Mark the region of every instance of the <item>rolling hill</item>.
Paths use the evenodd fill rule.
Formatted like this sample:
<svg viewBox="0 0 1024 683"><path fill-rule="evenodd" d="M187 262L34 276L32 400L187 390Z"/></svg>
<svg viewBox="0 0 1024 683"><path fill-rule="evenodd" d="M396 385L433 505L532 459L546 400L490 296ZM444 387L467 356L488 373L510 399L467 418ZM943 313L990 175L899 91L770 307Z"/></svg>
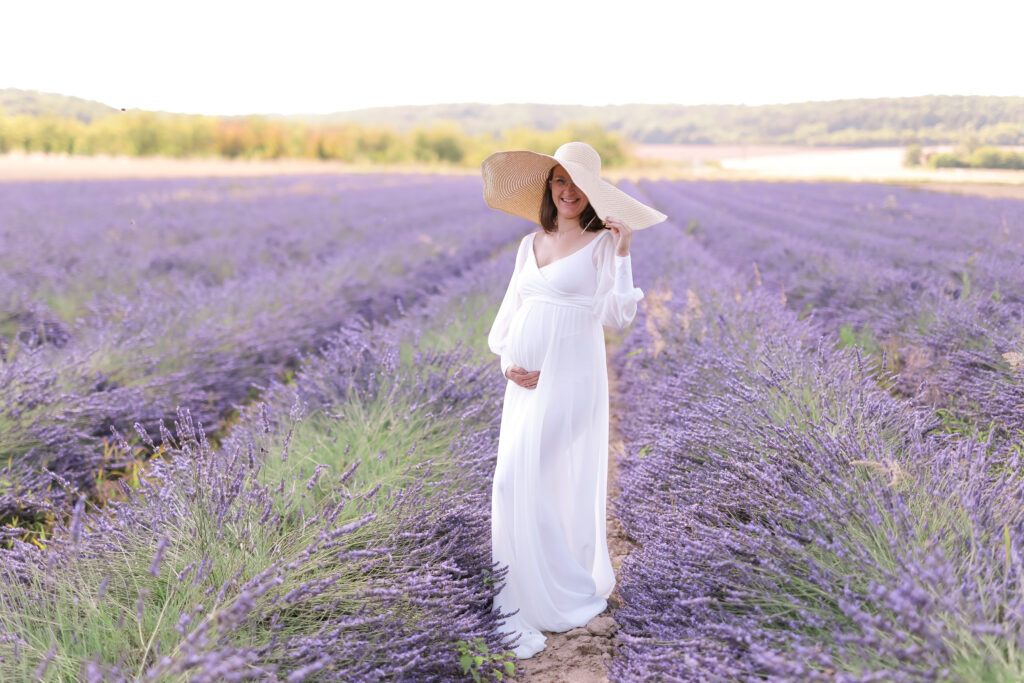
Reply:
<svg viewBox="0 0 1024 683"><path fill-rule="evenodd" d="M981 144L1024 145L1024 97L926 95L902 98L858 99L753 106L739 105L664 105L638 104L595 106L532 104L528 103L495 105L470 103L374 108L319 115L264 115L267 119L297 121L316 126L349 123L402 130L448 121L457 123L466 134L492 134L518 126L549 131L571 123L592 122L638 143L727 144L737 143L866 146L904 144L914 141L924 144L953 144L973 136ZM118 110L104 104L70 96L15 89L0 89L0 108L8 115L52 116L89 122Z"/></svg>

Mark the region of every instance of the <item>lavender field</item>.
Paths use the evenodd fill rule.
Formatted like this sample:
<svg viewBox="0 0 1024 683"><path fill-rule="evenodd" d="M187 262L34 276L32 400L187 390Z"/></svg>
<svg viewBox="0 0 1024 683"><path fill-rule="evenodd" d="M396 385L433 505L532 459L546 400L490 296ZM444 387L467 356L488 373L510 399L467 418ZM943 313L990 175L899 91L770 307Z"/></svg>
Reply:
<svg viewBox="0 0 1024 683"><path fill-rule="evenodd" d="M352 175L344 176L0 184L0 680L504 680L518 673L489 608L505 570L489 561L489 497L504 381L483 340L512 270L513 249L530 224L487 209L473 177ZM647 295L631 331L613 346L626 455L619 462L621 494L610 505L637 546L618 570L618 647L606 670L614 681L789 680L1016 681L1024 672L1024 202L946 195L878 185L638 182L621 186L669 215L671 221L636 235L633 273Z"/></svg>
<svg viewBox="0 0 1024 683"><path fill-rule="evenodd" d="M334 176L321 178L0 184L0 301L0 384L6 388L0 401L1 461L10 465L0 473L0 517L34 521L52 514L64 488L47 486L64 480L76 490L90 490L100 472L121 467L126 455L110 441L111 427L130 435L135 422L151 431L182 407L209 429L235 417L235 405L258 394L270 379L291 377L302 353L318 348L346 322L384 320L436 291L441 278L458 274L512 239L520 228L480 205L478 181L429 177ZM46 479L49 470L62 479Z"/></svg>
<svg viewBox="0 0 1024 683"><path fill-rule="evenodd" d="M634 259L653 265L645 316L616 356L632 411L625 424L630 448L616 509L641 549L628 556L619 578L625 606L618 615L625 646L611 668L616 680L1021 680L1024 676L1024 579L1022 307L1024 264L1024 205L867 185L643 184L638 189L676 220L677 234L639 242Z"/></svg>

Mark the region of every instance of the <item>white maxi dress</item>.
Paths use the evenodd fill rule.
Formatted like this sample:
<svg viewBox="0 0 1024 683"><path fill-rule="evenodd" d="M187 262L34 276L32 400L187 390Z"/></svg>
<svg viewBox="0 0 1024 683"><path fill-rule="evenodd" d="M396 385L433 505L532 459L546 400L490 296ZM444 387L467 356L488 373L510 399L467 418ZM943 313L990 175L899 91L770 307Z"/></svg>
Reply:
<svg viewBox="0 0 1024 683"><path fill-rule="evenodd" d="M518 612L501 623L499 633L521 634L514 651L519 658L529 658L545 647L543 631L562 632L583 625L606 609L615 581L606 542L606 508L609 395L603 325L621 328L631 323L644 292L633 286L630 258L617 256L611 231L604 231L580 250L539 268L533 247L535 232L521 241L511 281L488 336L489 349L501 356L502 373L512 364L540 373L536 389L524 389L509 380L504 398L491 507L493 561L510 567L494 605L503 614Z"/></svg>

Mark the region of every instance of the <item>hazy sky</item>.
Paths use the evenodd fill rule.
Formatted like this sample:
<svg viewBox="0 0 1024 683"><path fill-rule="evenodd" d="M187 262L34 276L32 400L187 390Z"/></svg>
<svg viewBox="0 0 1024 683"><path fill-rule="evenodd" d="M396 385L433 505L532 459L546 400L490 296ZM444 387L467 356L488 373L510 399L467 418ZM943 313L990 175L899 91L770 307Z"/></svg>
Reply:
<svg viewBox="0 0 1024 683"><path fill-rule="evenodd" d="M164 2L97 0L90 2L0 0L0 86L76 95L118 107L210 114L279 113L325 113L371 106L452 102L535 102L568 104L675 103L764 103L931 94L1024 95L1020 34L1024 19L1024 0L749 1L592 0L418 1L371 0L324 2L296 0L230 2L183 0Z"/></svg>

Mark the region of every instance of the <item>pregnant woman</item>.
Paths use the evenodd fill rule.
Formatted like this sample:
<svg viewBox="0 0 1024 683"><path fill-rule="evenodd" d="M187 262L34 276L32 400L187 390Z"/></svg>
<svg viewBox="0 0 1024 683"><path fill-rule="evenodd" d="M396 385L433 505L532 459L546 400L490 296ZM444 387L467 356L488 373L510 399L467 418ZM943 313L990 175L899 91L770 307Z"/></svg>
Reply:
<svg viewBox="0 0 1024 683"><path fill-rule="evenodd" d="M513 275L488 337L489 348L501 357L501 368L507 380L492 493L492 560L510 568L494 607L507 617L500 633L519 634L514 653L526 659L543 649L547 640L541 631L562 632L583 625L606 608L615 580L607 549L605 525L609 402L603 325L621 328L633 321L643 291L633 286L629 250L633 231L654 225L666 218L600 178L600 155L586 143L569 142L551 156L527 151L497 152L483 161L484 196L489 206L539 223L542 229L527 235L519 245Z"/></svg>

